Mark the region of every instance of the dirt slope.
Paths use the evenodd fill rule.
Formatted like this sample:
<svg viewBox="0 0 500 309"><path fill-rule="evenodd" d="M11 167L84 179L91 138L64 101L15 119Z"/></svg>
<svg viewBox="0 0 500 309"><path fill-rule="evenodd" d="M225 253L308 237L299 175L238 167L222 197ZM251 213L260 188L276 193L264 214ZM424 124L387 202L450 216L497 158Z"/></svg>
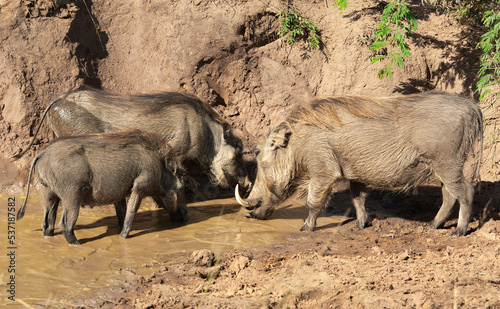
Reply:
<svg viewBox="0 0 500 309"><path fill-rule="evenodd" d="M1 185L12 184L19 168L24 171L39 147L34 147L26 157L12 165L7 159L26 147L44 108L57 94L87 85L118 93L147 93L172 89L187 91L198 95L222 113L249 150L295 107L318 95L396 95L434 89L471 95L474 89L475 72L478 67L475 46L477 37L472 30L455 22L452 16L438 15L432 9L417 5L414 10L420 27L411 38L412 57L390 79L378 80L375 76L379 66L370 64L369 38L376 26L376 18L383 7L364 1L352 0L343 15L324 1L293 1L294 5L322 30L323 49L313 53L304 41L299 41L293 46L286 44L277 34L280 25L275 15L285 7L285 2L275 0L157 1L122 1L118 2L25 0L0 2L1 45L0 50L0 125L2 129L0 166L7 176ZM51 137L45 124L35 144L45 144Z"/></svg>

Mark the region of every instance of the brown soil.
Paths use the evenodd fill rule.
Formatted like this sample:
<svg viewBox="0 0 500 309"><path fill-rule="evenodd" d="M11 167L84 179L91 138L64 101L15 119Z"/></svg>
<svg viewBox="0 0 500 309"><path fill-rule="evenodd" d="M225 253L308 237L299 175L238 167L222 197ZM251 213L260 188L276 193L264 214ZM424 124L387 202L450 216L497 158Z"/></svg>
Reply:
<svg viewBox="0 0 500 309"><path fill-rule="evenodd" d="M323 48L317 52L310 51L304 41L288 46L277 34L279 24L275 16L285 5L283 1L269 0L91 1L37 0L0 1L0 153L1 189L15 191L22 190L30 160L53 136L44 124L33 148L19 161L13 162L9 159L26 147L45 107L58 94L86 85L118 93L145 93L175 89L196 94L222 113L244 143L250 160L256 144L295 107L315 96L322 94L384 96L436 90L473 95L478 65L476 46L478 36L475 30L457 23L452 16L441 15L415 1L415 10L420 29L409 38L413 56L389 79L379 80L375 77L379 66L370 64L368 44L382 6L363 0L349 0L349 8L342 14L331 7L333 1L292 1L322 30ZM425 230L425 225L435 214L440 203L439 190L425 187L419 196L397 197L375 194L372 210L376 215L370 227L359 231L354 220L337 227L324 227L315 232L291 234L287 242L277 246L225 252L210 267L197 265L193 261L172 265L167 263L163 271L125 286L119 291L104 291L94 298L76 302L89 307L111 307L118 303L123 307L154 308L242 308L335 308L339 307L500 308L500 252L499 193L498 105L485 102L483 108L485 121L484 148L481 173L488 186L476 196L474 220L466 237L447 238L457 220L451 220L442 230ZM349 201L345 192L333 201L337 212L345 211Z"/></svg>
<svg viewBox="0 0 500 309"><path fill-rule="evenodd" d="M450 220L441 230L428 230L425 225L434 217L440 198L440 189L432 186L423 188L418 196L395 196L375 192L368 202L368 207L374 215L371 226L360 231L354 217L340 226L320 226L316 232L298 232L289 234L285 243L266 247L225 251L218 257L208 250L197 251L180 263L171 264L167 261L160 271L150 276L143 277L118 289L110 289L97 294L95 298L76 301L75 305L90 308L217 308L465 308L500 308L500 208L479 198L468 236L449 238L457 220ZM340 192L333 198L337 207L327 215L341 215L348 211L348 192ZM499 188L489 186L482 196L498 195Z"/></svg>

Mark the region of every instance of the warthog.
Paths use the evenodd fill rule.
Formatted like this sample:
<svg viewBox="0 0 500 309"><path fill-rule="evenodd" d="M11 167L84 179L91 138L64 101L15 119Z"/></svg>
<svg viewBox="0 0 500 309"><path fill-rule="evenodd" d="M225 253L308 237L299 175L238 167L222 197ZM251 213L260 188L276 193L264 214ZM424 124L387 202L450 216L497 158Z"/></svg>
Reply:
<svg viewBox="0 0 500 309"><path fill-rule="evenodd" d="M174 92L168 92L150 95L126 96L110 94L100 90L88 89L69 92L59 96L51 102L44 112L39 125L28 147L14 158L19 158L30 148L45 117L47 114L49 125L56 137L112 131L130 128L159 134L172 148L176 156L189 171L199 171L200 169L208 174L213 183L224 186L234 187L237 183L245 187L249 186L242 160L242 141L232 134L229 124L212 108L193 95Z"/></svg>
<svg viewBox="0 0 500 309"><path fill-rule="evenodd" d="M463 165L476 139L480 137L482 148L482 114L476 104L461 96L441 93L427 93L412 96L387 98L347 97L332 97L313 100L311 104L296 110L282 123L271 132L257 157L258 170L255 183L247 199L243 200L235 190L238 201L252 211L249 216L260 219L268 218L278 204L285 200L296 189L301 187L307 191L307 203L309 214L301 230L310 232L315 228L316 220L322 209L328 202L333 187L339 180L349 180L351 199L355 207L360 229L367 224L368 216L365 210L365 200L369 188L404 192L415 187L434 173L442 183L443 204L430 225L433 229L443 225L450 213L456 200L461 204L456 235L466 234L472 207L474 188L464 177ZM479 178L479 163L475 174Z"/></svg>
<svg viewBox="0 0 500 309"><path fill-rule="evenodd" d="M21 219L24 215L31 177L34 169L38 183L38 187L44 209L43 232L45 236L53 236L58 204L62 203L63 211L59 226L68 243L74 245L79 243L74 233L74 229L81 205L101 205L114 203L122 238L126 238L130 232L135 213L144 197L151 196L156 203L168 211L172 220L177 221L187 220L187 206L183 203L177 203L177 191L181 185L174 173L178 165L172 157L171 151L158 135L135 130L129 131L86 135L56 139L34 158L29 174L27 197L16 218Z"/></svg>

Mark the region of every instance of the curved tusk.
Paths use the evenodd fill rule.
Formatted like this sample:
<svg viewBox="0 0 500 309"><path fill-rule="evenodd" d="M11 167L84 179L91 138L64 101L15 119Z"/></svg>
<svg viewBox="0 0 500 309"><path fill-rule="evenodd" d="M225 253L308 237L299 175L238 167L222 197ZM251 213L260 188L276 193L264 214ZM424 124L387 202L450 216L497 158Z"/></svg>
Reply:
<svg viewBox="0 0 500 309"><path fill-rule="evenodd" d="M245 201L240 197L239 192L239 186L240 185L236 184L235 193L235 197L238 203L242 206L246 207L250 206L248 202Z"/></svg>

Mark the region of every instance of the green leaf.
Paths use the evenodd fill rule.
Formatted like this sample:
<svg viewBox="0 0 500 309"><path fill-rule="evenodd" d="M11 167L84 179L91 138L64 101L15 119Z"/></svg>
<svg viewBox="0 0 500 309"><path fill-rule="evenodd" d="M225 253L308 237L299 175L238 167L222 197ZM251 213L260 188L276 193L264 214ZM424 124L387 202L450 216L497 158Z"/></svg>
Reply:
<svg viewBox="0 0 500 309"><path fill-rule="evenodd" d="M371 62L372 64L378 61L380 61L386 58L384 57L386 56L381 55L383 56L378 56L371 59Z"/></svg>
<svg viewBox="0 0 500 309"><path fill-rule="evenodd" d="M402 67L403 65L403 59L400 53L393 51L392 50L389 54L389 59L390 57L391 62L399 67Z"/></svg>
<svg viewBox="0 0 500 309"><path fill-rule="evenodd" d="M391 66L388 64L386 64L383 68L378 71L377 76L380 79L382 79L386 77L391 77L392 75Z"/></svg>
<svg viewBox="0 0 500 309"><path fill-rule="evenodd" d="M392 28L384 25L380 25L379 23L379 29L375 34L375 38L386 38L391 34L392 30Z"/></svg>
<svg viewBox="0 0 500 309"><path fill-rule="evenodd" d="M386 40L378 40L380 41L376 41L370 45L370 50L379 50L384 47L390 42Z"/></svg>
<svg viewBox="0 0 500 309"><path fill-rule="evenodd" d="M315 51L321 47L321 41L319 33L319 28L315 25L303 15L295 10L284 9L276 15L279 20L281 27L278 31L278 35L284 38L285 41L291 45L295 43L297 39L303 39L308 41L311 50Z"/></svg>
<svg viewBox="0 0 500 309"><path fill-rule="evenodd" d="M486 89L488 90L482 91L484 92L480 95L479 100L481 100L488 94L492 92L492 90L490 89Z"/></svg>
<svg viewBox="0 0 500 309"><path fill-rule="evenodd" d="M341 12L342 13L347 7L347 0L337 0L333 6L334 7L338 7Z"/></svg>

